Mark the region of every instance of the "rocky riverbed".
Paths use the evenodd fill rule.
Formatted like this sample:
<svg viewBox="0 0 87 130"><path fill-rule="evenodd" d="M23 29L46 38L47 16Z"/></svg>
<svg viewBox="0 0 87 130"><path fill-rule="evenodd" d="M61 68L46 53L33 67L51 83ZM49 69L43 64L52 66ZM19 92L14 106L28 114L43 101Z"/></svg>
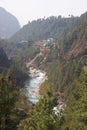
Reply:
<svg viewBox="0 0 87 130"><path fill-rule="evenodd" d="M36 69L32 67L30 67L29 74L30 78L28 81L27 80L25 85L28 91L28 97L31 102L35 104L35 103L39 101L40 97L39 90L41 85L47 78L46 73L45 72L38 69Z"/></svg>

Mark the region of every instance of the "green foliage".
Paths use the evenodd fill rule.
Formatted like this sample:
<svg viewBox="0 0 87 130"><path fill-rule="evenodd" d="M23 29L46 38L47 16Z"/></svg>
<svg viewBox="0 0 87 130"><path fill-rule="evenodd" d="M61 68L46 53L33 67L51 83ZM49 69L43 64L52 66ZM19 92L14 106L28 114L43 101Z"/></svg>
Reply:
<svg viewBox="0 0 87 130"><path fill-rule="evenodd" d="M17 102L18 92L15 90L17 89L15 85L15 83L14 85L10 79L10 77L6 78L2 77L0 77L0 128L1 130L5 130L7 127L7 121L9 120L12 113L12 111L15 105L16 100Z"/></svg>
<svg viewBox="0 0 87 130"><path fill-rule="evenodd" d="M45 60L49 63L50 62L56 62L54 61L58 58L58 54L59 50L57 46L55 48L51 47L50 46L50 50L47 56L47 60Z"/></svg>
<svg viewBox="0 0 87 130"><path fill-rule="evenodd" d="M57 121L55 114L53 112L53 108L56 104L56 99L54 97L50 96L50 97L49 96L41 98L39 102L37 103L33 109L34 110L29 111L28 118L21 122L21 125L19 126L19 130L58 130Z"/></svg>
<svg viewBox="0 0 87 130"><path fill-rule="evenodd" d="M81 70L80 67L81 69L81 64L78 63L80 62L73 60L72 60L67 63L63 61L56 61L52 62L52 63L47 70L48 77L48 81L50 85L50 87L51 87L55 90L63 92L66 92L68 96L69 90L70 92L73 88L74 90L74 86L73 82L74 78L80 75ZM70 90L70 87L67 87L69 86L67 85L72 86Z"/></svg>
<svg viewBox="0 0 87 130"><path fill-rule="evenodd" d="M25 73L26 69L25 68L24 62L31 60L40 52L40 48L32 45L34 45L35 44L29 42L29 41L36 40L41 40L46 39L51 37L56 38L55 43L56 47L50 46L49 45L48 57L47 55L46 60L48 80L45 85L47 89L48 90L53 90L53 92L60 93L62 92L66 99L67 106L61 118L55 116L53 112L53 108L55 105L55 100L53 96L48 92L48 96L42 98L34 107L30 112L29 110L28 118L22 121L19 126L19 130L73 130L86 130L87 128L87 73L85 72L81 72L82 67L87 64L87 48L86 50L87 42L87 13L86 13L81 16L77 18L72 17L70 18L52 17L45 19L40 19L36 21L29 22L28 25L25 26L11 39L19 42L13 44L9 42L8 48L5 42L6 41L2 41L2 45L4 42L4 48L8 51L6 51L9 56L12 54L13 59L16 61L14 65L9 69L9 73L11 76L12 80L15 79L18 85L22 81L26 80L27 77ZM42 61L43 57L36 57L38 58L34 61L38 67ZM24 105L24 101L23 97L20 96L22 100L21 102L19 99L20 104L16 105L20 106ZM24 39L28 41L26 44L21 42ZM0 101L4 101L1 96ZM3 82L4 86L7 85L7 81L5 85ZM10 112L10 105L9 107L9 114ZM1 84L1 89L3 89L2 85ZM1 56L1 59L3 59L3 56ZM13 92L11 97L14 95ZM8 109L7 106L6 109ZM49 89L47 88L50 87Z"/></svg>
<svg viewBox="0 0 87 130"><path fill-rule="evenodd" d="M18 42L25 39L25 40L29 41L27 40L33 40L35 41L40 40L47 39L51 37L55 37L54 38L58 35L59 35L63 32L65 28L69 27L74 21L74 20L78 18L76 18L72 17L74 18L63 18L51 16L52 17L50 17L46 19L39 19L35 21L30 22L26 25L18 32L13 36L10 40Z"/></svg>
<svg viewBox="0 0 87 130"><path fill-rule="evenodd" d="M36 55L36 54L40 52L40 51L39 47L35 46L31 46L33 45L30 46L25 48L26 49L20 50L22 51L18 54L19 58L22 58L20 60L23 62L25 62L29 60L29 59L33 59Z"/></svg>
<svg viewBox="0 0 87 130"><path fill-rule="evenodd" d="M8 74L11 75L11 79L14 80L17 83L17 85L20 85L20 87L23 87L24 83L27 79L28 78L28 74L26 73L25 68L24 69L23 68L21 68L21 66L18 66L18 64L15 64L11 66L8 71ZM23 67L23 66L22 67Z"/></svg>
<svg viewBox="0 0 87 130"><path fill-rule="evenodd" d="M39 130L39 129L43 130L47 130L52 129L52 130L56 129L63 130L86 130L87 128L87 110L86 112L87 106L87 79L87 74L83 72L81 74L81 70L84 65L86 65L86 59L87 55L86 51L87 39L86 40L87 30L86 28L87 24L87 20L86 16L87 14L85 14L79 18L73 19L75 21L67 27L69 28L63 30L63 34L62 32L58 37L58 43L56 43L56 48L51 47L46 60L48 66L47 71L48 79L47 83L50 88L53 88L56 93L61 91L66 98L67 106L64 113L61 118L55 118L54 114L52 112L52 105L49 101L47 97L40 100L40 102L35 105L34 109L30 112L29 111L29 115L28 119L24 120L19 128L19 129L28 130ZM49 36L49 32L47 32L47 36ZM33 24L36 24L36 21L34 21ZM39 21L40 23L43 21ZM54 21L55 20L51 19L52 20ZM66 20L64 19L63 19L61 20ZM81 20L84 19L84 21ZM36 60L39 61L39 60L40 59ZM78 79L79 76L79 81Z"/></svg>
<svg viewBox="0 0 87 130"><path fill-rule="evenodd" d="M61 130L86 130L87 128L87 72L82 72L79 78L75 83L76 87L76 89L72 91L69 97L68 101L67 106L64 113L64 121L61 125Z"/></svg>
<svg viewBox="0 0 87 130"><path fill-rule="evenodd" d="M37 103L33 109L34 110L29 111L29 113L28 118L21 122L21 125L19 126L19 130L86 130L87 128L87 72L81 72L79 78L75 77L74 83L75 87L73 91L70 91L68 98L67 106L63 113L64 114L60 117L55 116L52 109L56 105L55 98L51 95L44 97Z"/></svg>

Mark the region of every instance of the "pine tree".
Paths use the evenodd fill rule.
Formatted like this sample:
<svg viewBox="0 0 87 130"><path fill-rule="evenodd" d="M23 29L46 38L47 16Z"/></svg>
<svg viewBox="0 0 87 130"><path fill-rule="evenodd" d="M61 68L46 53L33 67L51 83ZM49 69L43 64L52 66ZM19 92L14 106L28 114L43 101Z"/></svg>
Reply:
<svg viewBox="0 0 87 130"><path fill-rule="evenodd" d="M6 78L2 77L0 79L0 128L1 130L5 130L6 128L7 122L9 118L10 120L10 116L13 108L14 108L15 102L17 99L17 92L14 87L14 85L10 79L10 77Z"/></svg>

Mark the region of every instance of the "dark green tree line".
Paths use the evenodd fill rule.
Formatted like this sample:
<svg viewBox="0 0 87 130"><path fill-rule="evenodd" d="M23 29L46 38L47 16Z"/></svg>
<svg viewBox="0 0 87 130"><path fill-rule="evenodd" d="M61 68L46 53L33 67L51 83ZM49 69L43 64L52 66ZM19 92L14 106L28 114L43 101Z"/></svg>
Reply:
<svg viewBox="0 0 87 130"><path fill-rule="evenodd" d="M12 113L12 111L15 105L16 100L17 102L18 93L15 87L16 87L15 84L14 85L10 79L10 77L6 78L5 76L5 78L0 76L0 129L3 130L7 129L7 124L9 119L10 121L10 117Z"/></svg>

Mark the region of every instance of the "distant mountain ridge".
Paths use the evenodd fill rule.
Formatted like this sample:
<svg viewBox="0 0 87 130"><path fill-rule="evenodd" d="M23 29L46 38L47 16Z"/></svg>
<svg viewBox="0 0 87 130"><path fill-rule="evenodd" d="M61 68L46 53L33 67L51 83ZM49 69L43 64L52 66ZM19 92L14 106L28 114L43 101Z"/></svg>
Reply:
<svg viewBox="0 0 87 130"><path fill-rule="evenodd" d="M30 22L21 28L16 34L12 36L10 40L15 42L19 42L23 40L30 41L46 40L46 39L50 38L54 38L61 34L64 30L66 28L70 26L71 26L71 24L78 18L76 17L64 18L61 16L56 17L54 16L50 16L52 17L48 17L47 19L42 18L44 19L33 20L35 21Z"/></svg>
<svg viewBox="0 0 87 130"><path fill-rule="evenodd" d="M18 21L17 18L3 8L1 6L0 9L0 37L2 38L6 38L10 37L20 29L20 26Z"/></svg>

